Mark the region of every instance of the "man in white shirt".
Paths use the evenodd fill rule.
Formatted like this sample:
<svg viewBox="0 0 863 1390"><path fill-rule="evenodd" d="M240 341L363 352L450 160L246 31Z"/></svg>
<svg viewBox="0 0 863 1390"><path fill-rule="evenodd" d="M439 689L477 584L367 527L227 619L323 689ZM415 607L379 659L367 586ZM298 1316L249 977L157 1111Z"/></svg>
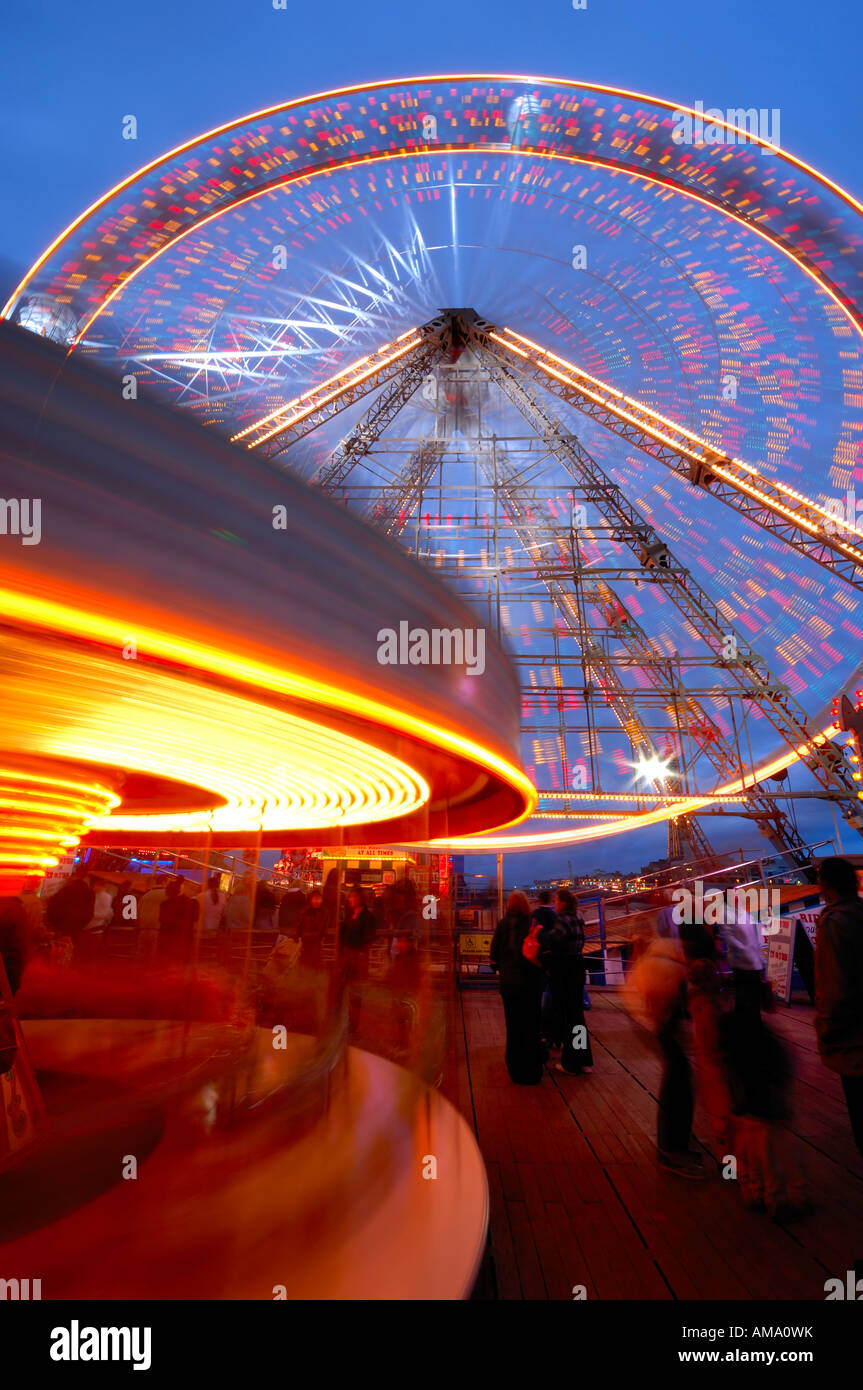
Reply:
<svg viewBox="0 0 863 1390"><path fill-rule="evenodd" d="M93 883L95 898L93 915L85 930L92 931L103 931L111 920L113 913L113 897L109 890L106 881L96 879Z"/></svg>
<svg viewBox="0 0 863 1390"><path fill-rule="evenodd" d="M138 950L140 955L151 956L156 950L160 920L160 908L166 896L166 875L160 874L155 876L152 887L139 899L137 914L139 931L138 938Z"/></svg>

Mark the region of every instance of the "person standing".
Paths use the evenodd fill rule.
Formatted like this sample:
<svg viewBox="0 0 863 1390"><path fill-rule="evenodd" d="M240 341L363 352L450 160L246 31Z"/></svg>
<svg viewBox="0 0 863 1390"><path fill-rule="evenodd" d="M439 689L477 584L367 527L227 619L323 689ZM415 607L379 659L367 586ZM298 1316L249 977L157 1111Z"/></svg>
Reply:
<svg viewBox="0 0 863 1390"><path fill-rule="evenodd" d="M377 931L374 915L366 904L362 888L356 884L349 887L347 913L342 924L340 945L346 973L352 979L361 981L368 978L370 953Z"/></svg>
<svg viewBox="0 0 863 1390"><path fill-rule="evenodd" d="M177 964L186 965L191 958L194 944L194 929L198 914L198 902L184 893L183 888L185 881L183 875L177 875L168 885L165 896L159 910L159 955Z"/></svg>
<svg viewBox="0 0 863 1390"><path fill-rule="evenodd" d="M225 893L220 887L220 874L215 873L209 876L206 889L200 896L200 908L202 924L202 933L206 936L211 938L216 935L220 928L224 919L227 897Z"/></svg>
<svg viewBox="0 0 863 1390"><path fill-rule="evenodd" d="M563 1043L562 1025L554 1010L549 980L547 976L541 1004L542 1037L549 1048L560 1048ZM543 932L547 932L555 924L555 913L550 904L551 896L549 890L543 889L536 894L536 904L533 910L533 922L539 925Z"/></svg>
<svg viewBox="0 0 863 1390"><path fill-rule="evenodd" d="M75 943L93 918L95 895L87 880L87 865L80 860L71 875L47 901L46 916L49 925L56 937L69 937Z"/></svg>
<svg viewBox="0 0 863 1390"><path fill-rule="evenodd" d="M94 902L93 913L90 921L87 925L86 930L97 933L103 933L113 916L113 898L106 881L99 878L93 878L92 883L94 891Z"/></svg>
<svg viewBox="0 0 863 1390"><path fill-rule="evenodd" d="M593 1072L593 1061L589 1035L584 1014L584 992L587 972L583 952L585 939L584 922L577 914L575 897L567 888L557 890L555 923L540 932L541 950L538 962L549 974L553 1016L557 1019L563 1046L560 1060L555 1070L574 1075Z"/></svg>
<svg viewBox="0 0 863 1390"><path fill-rule="evenodd" d="M275 920L277 905L276 895L270 885L261 880L257 885L257 890L255 896L255 930L262 931L271 931L275 929Z"/></svg>
<svg viewBox="0 0 863 1390"><path fill-rule="evenodd" d="M692 1024L693 1047L697 1068L699 1097L709 1117L715 1149L720 1158L732 1144L731 1099L726 1071L723 1066L720 1043L720 994L719 959L717 932L724 913L724 895L718 892L705 897L703 915L711 925L703 923L680 924L680 940L684 950L687 968L686 992L687 1008ZM756 994L753 1011L751 997L744 995L744 1003L736 1002L735 1014L743 1020L753 1019L753 1028L760 1028L760 998ZM703 1160L698 1149L687 1150L696 1164Z"/></svg>
<svg viewBox="0 0 863 1390"><path fill-rule="evenodd" d="M296 929L299 918L306 905L305 895L301 889L295 888L286 890L281 899L278 909L278 930L282 935L292 937L296 936Z"/></svg>
<svg viewBox="0 0 863 1390"><path fill-rule="evenodd" d="M44 909L45 904L43 899L39 896L37 891L40 881L37 876L26 880L18 896L24 909L27 923L28 938L34 942L39 942L44 936L45 932Z"/></svg>
<svg viewBox="0 0 863 1390"><path fill-rule="evenodd" d="M734 906L727 915L729 919L720 928L720 934L725 946L728 965L731 970L734 989L735 1011L748 1017L754 1024L760 1021L761 1011L762 971L764 964L763 937L763 926L736 900Z"/></svg>
<svg viewBox="0 0 863 1390"><path fill-rule="evenodd" d="M143 894L138 903L138 922L139 926L138 949L141 954L148 957L152 956L156 949L158 936L161 904L165 901L167 878L166 874L156 874L152 886Z"/></svg>
<svg viewBox="0 0 863 1390"><path fill-rule="evenodd" d="M514 892L508 897L505 916L498 923L490 948L490 965L499 974L500 992L505 1014L506 1038L505 1061L510 1078L515 1084L536 1085L542 1081L544 1054L541 1039L541 1003L545 980L543 971L523 955L523 947L531 928L531 909L527 898L522 892Z"/></svg>
<svg viewBox="0 0 863 1390"><path fill-rule="evenodd" d="M852 1132L859 1151L863 1156L863 903L858 895L857 871L849 861L836 857L823 860L818 869L819 886L827 905L818 917L815 945L815 1026L822 1065L838 1073L844 1091Z"/></svg>
<svg viewBox="0 0 863 1390"><path fill-rule="evenodd" d="M302 953L301 962L304 967L314 970L320 969L322 964L322 945L325 927L325 917L322 892L319 888L312 888L306 905L302 910L296 923L295 930L302 943Z"/></svg>

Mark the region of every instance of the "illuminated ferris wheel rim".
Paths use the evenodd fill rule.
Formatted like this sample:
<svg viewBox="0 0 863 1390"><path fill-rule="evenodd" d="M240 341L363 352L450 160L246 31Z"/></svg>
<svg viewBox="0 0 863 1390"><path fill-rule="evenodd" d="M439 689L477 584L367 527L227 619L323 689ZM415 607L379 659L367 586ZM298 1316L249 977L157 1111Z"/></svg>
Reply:
<svg viewBox="0 0 863 1390"><path fill-rule="evenodd" d="M294 169L192 220L123 275L89 315L74 340L77 346L94 322L133 279L178 242L215 219L264 194L363 165L463 154L494 155L581 164L640 179L699 202L753 232L781 251L830 297L863 337L863 315L854 300L789 239L755 220L757 213L742 215L720 197L676 181L673 177L626 160L626 150L618 160L518 143L492 143L440 143L362 153ZM686 113L694 117L705 114L683 104L602 84L514 74L441 74L357 84L277 104L223 124L180 145L129 175L84 211L50 245L19 284L2 312L7 317L42 268L65 242L110 200L170 161L226 133L279 114L360 93L395 92L400 88L460 82L487 82L535 85L568 92L605 95L647 104L660 112ZM454 848L473 848L476 852L560 845L672 818L702 803L694 799L692 804L662 807L638 817L625 817L614 823L603 822L553 834L480 837L451 842ZM863 206L849 192L808 164L755 133L746 132L746 144L758 146L799 171L844 202L856 214L863 214ZM710 123L735 132L738 128L710 113ZM772 759L770 768L789 765L798 756L790 751L785 761ZM771 775L762 769L759 776Z"/></svg>
<svg viewBox="0 0 863 1390"><path fill-rule="evenodd" d="M405 138L401 149L397 144L386 150L353 151L344 158L313 159L234 198L229 198L203 216L196 216L132 267L123 271L79 328L75 345L125 286L159 255L195 229L258 195L317 175L395 158L424 158L434 154L461 153L518 155L606 168L645 179L700 202L736 220L788 255L827 293L862 336L863 314L855 297L834 282L813 257L794 246L793 239L759 223L764 214L740 215L727 200L698 187L688 187L677 177L626 157L610 158L533 145L510 140L423 144ZM0 317L10 316L27 288L53 255L88 219L137 182L181 156L229 132L239 132L255 122L354 95L452 83L476 82L526 84L571 93L598 94L649 104L659 111L685 115L703 120L709 114L709 124L745 137L744 146L757 146L815 181L856 213L863 215L863 205L840 185L810 165L753 132L745 131L711 112L700 112L683 104L617 87L558 78L508 74L439 74L357 84L280 103L232 120L194 137L134 171L85 209L44 251L11 294ZM849 236L840 254L854 249L854 241ZM802 200L802 191L793 201Z"/></svg>

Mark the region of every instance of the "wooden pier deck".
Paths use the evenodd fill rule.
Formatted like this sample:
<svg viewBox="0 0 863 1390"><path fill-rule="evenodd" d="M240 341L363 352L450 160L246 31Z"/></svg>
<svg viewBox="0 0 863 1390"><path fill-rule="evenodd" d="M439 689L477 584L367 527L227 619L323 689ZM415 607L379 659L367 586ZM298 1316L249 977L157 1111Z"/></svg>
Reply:
<svg viewBox="0 0 863 1390"><path fill-rule="evenodd" d="M593 1008L588 1015L596 1070L590 1075L569 1078L548 1068L539 1087L514 1087L505 1070L503 1009L496 991L465 991L452 1000L447 1064L443 1089L474 1127L488 1173L491 1211L489 1249L473 1297L480 1299L572 1299L574 1286L583 1285L589 1299L824 1299L825 1280L844 1275L863 1254L863 1162L853 1142L838 1078L819 1064L809 1004L780 1007L770 1020L791 1047L795 1071L793 1131L807 1172L815 1210L803 1219L783 1225L744 1208L736 1183L722 1179L718 1165L708 1156L709 1182L684 1181L658 1168L655 1159L656 1099L661 1067L652 1039L631 1020L611 990L592 990ZM709 1128L701 1111L696 1112L695 1136L709 1152Z"/></svg>

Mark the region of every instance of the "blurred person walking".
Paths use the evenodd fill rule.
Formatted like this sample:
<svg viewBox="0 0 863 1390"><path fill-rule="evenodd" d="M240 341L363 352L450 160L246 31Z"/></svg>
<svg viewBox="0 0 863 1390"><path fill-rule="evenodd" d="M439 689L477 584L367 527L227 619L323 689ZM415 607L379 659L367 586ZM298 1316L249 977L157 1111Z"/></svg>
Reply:
<svg viewBox="0 0 863 1390"><path fill-rule="evenodd" d="M809 1205L805 1175L795 1137L787 1128L790 1117L791 1069L786 1047L751 1008L734 1009L719 1016L718 1037L732 1116L727 1146L737 1159L737 1179L744 1204L751 1209L765 1208L772 1219L783 1220L802 1214Z"/></svg>
<svg viewBox="0 0 863 1390"><path fill-rule="evenodd" d="M158 950L159 956L176 964L187 965L193 955L194 941L194 930L198 915L198 902L183 891L185 880L182 875L177 875L169 884L159 910L159 933Z"/></svg>
<svg viewBox="0 0 863 1390"><path fill-rule="evenodd" d="M96 896L87 880L88 871L85 862L79 861L71 875L47 901L45 915L51 929L57 937L69 937L75 944L93 917Z"/></svg>
<svg viewBox="0 0 863 1390"><path fill-rule="evenodd" d="M852 1132L859 1151L863 1156L863 903L859 897L856 870L849 861L836 857L823 860L818 869L818 882L827 904L818 918L815 945L815 986L816 1000L815 1025L822 1064L839 1075L845 1096Z"/></svg>
<svg viewBox="0 0 863 1390"><path fill-rule="evenodd" d="M322 965L322 945L326 922L326 918L323 906L323 894L319 888L313 888L296 922L295 931L302 943L301 963L307 968L318 971Z"/></svg>
<svg viewBox="0 0 863 1390"><path fill-rule="evenodd" d="M490 948L490 964L499 977L499 987L505 1015L506 1037L505 1061L510 1078L515 1084L536 1085L542 1081L544 1054L541 1038L541 1003L545 980L543 971L524 955L524 946L531 930L531 909L527 898L522 892L514 892L508 897L505 916L498 922Z"/></svg>
<svg viewBox="0 0 863 1390"><path fill-rule="evenodd" d="M153 955L156 950L160 917L160 909L166 895L167 874L156 874L153 879L153 886L142 895L138 904L138 921L139 925L138 948L139 953L148 957Z"/></svg>
<svg viewBox="0 0 863 1390"><path fill-rule="evenodd" d="M720 991L718 926L696 923L680 925L680 937L684 950L687 968L686 1001L693 1028L693 1048L697 1069L699 1094L709 1117L715 1151L721 1159L732 1143L733 1129L731 1119L732 1101L720 1047ZM720 891L704 898L704 915L711 922L720 923L724 912L725 897ZM739 1011L739 1017L760 1023L760 1006L752 1013L750 998Z"/></svg>
<svg viewBox="0 0 863 1390"><path fill-rule="evenodd" d="M556 893L556 909L553 925L541 928L539 965L548 972L551 995L551 1012L562 1043L562 1053L555 1070L573 1075L593 1072L593 1060L590 1040L584 1013L584 995L587 972L584 958L585 926L577 912L575 896L567 889L562 888Z"/></svg>
<svg viewBox="0 0 863 1390"><path fill-rule="evenodd" d="M657 1118L657 1160L660 1166L680 1177L699 1179L706 1177L702 1155L691 1146L694 1103L691 1067L681 1037L687 1006L687 958L679 927L660 909L656 918L657 932L631 967L623 988L623 1003L634 1018L654 1035L663 1063L659 1090Z"/></svg>
<svg viewBox="0 0 863 1390"><path fill-rule="evenodd" d="M206 890L200 895L199 903L201 918L201 930L204 935L211 937L218 933L224 919L227 900L227 896L220 886L220 873L214 873L208 878Z"/></svg>
<svg viewBox="0 0 863 1390"><path fill-rule="evenodd" d="M37 876L26 880L18 896L25 913L27 925L28 938L35 943L41 941L45 935L45 901L37 894L40 880Z"/></svg>
<svg viewBox="0 0 863 1390"><path fill-rule="evenodd" d="M365 895L360 885L351 885L348 894L347 911L341 927L340 946L346 975L353 980L362 981L368 978L371 947L377 935L377 928L374 916L365 901Z"/></svg>

